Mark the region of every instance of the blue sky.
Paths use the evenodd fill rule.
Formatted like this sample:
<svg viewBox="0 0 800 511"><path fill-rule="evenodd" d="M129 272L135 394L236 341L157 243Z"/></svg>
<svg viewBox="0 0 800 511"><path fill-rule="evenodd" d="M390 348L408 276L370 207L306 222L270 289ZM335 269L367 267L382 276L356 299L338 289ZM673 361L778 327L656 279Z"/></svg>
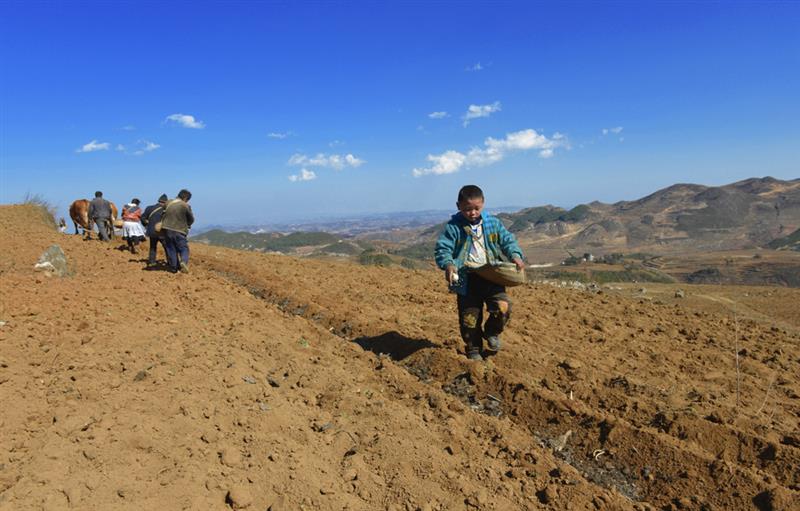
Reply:
<svg viewBox="0 0 800 511"><path fill-rule="evenodd" d="M359 213L453 208L458 187L472 183L484 188L489 206L554 204L567 207L592 200L613 201L634 199L676 182L722 184L754 176L800 178L800 2L396 2L39 2L0 1L0 203L18 202L28 193L40 194L65 211L72 199L90 197L98 188L119 205L135 196L150 204L164 191L173 197L182 186L191 189L198 224L265 222Z"/></svg>

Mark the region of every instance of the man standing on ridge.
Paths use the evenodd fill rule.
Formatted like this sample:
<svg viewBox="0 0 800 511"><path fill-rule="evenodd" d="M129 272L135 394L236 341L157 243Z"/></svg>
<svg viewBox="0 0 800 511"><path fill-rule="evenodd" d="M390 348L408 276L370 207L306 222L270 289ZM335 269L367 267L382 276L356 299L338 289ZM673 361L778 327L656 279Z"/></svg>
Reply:
<svg viewBox="0 0 800 511"><path fill-rule="evenodd" d="M188 203L192 196L190 191L182 188L176 198L167 203L161 220L168 262L171 272L175 273L179 270L184 273L189 273L189 249L187 237L189 229L194 222L194 217L191 207Z"/></svg>
<svg viewBox="0 0 800 511"><path fill-rule="evenodd" d="M168 201L167 194L162 194L159 198L156 204L150 205L145 209L141 220L146 229L146 234L150 241L149 253L147 267L151 267L156 264L157 256L157 249L160 242L164 248L165 255L167 252L163 234L155 231L155 225L161 221L164 209Z"/></svg>
<svg viewBox="0 0 800 511"><path fill-rule="evenodd" d="M106 230L107 225L111 225L112 212L110 203L103 198L103 193L100 191L95 191L95 198L90 202L88 214L89 220L97 225L99 237L101 241L108 241L110 238Z"/></svg>

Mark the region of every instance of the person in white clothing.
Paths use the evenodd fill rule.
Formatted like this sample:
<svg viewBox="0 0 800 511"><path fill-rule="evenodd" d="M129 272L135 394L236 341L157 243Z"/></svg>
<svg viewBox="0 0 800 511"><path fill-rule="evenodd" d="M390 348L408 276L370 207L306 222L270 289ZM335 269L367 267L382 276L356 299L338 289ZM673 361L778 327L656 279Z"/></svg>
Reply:
<svg viewBox="0 0 800 511"><path fill-rule="evenodd" d="M122 214L123 223L122 230L122 237L126 241L130 252L136 254L138 251L138 245L146 239L146 234L141 221L142 210L139 206L140 202L139 198L134 198L131 202L123 207Z"/></svg>

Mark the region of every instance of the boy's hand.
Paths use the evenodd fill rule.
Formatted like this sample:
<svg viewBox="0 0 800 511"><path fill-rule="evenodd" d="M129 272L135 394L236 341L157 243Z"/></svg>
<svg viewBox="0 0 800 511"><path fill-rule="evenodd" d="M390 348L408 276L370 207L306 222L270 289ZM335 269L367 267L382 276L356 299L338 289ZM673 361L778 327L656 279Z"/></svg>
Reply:
<svg viewBox="0 0 800 511"><path fill-rule="evenodd" d="M525 268L525 263L519 258L514 258L513 261L516 266L518 271L523 271Z"/></svg>
<svg viewBox="0 0 800 511"><path fill-rule="evenodd" d="M455 283L454 278L458 273L456 267L452 265L450 265L446 267L445 272L446 281L447 281L449 285L453 285Z"/></svg>

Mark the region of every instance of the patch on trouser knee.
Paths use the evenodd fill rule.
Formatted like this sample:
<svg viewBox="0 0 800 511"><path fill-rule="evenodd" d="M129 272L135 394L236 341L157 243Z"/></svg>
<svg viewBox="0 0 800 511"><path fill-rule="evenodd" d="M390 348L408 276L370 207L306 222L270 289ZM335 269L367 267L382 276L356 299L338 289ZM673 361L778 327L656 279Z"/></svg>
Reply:
<svg viewBox="0 0 800 511"><path fill-rule="evenodd" d="M507 320L510 315L510 303L505 301L497 301L492 308L488 310L489 315L494 318L503 319Z"/></svg>
<svg viewBox="0 0 800 511"><path fill-rule="evenodd" d="M465 312L462 316L462 326L469 329L473 329L477 327L478 319L478 315L472 312Z"/></svg>

